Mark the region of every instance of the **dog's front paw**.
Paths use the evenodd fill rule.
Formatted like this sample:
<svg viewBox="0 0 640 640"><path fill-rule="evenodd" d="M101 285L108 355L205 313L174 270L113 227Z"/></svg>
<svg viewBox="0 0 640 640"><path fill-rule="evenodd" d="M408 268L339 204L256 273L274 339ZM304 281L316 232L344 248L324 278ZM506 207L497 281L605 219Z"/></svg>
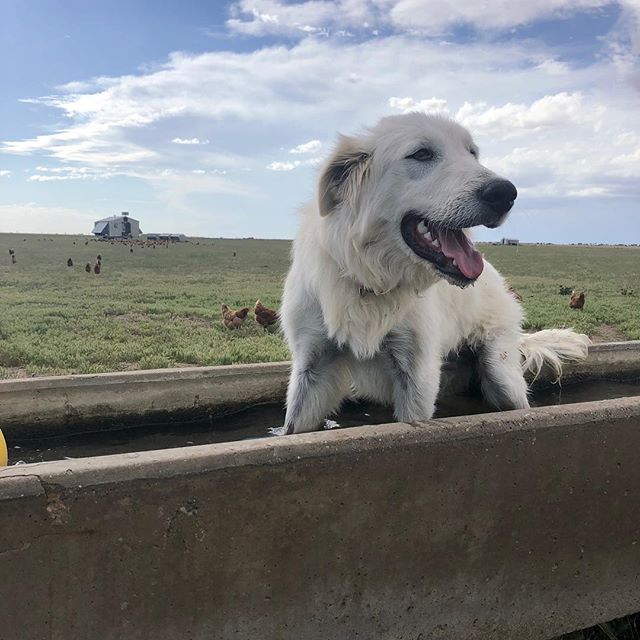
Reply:
<svg viewBox="0 0 640 640"><path fill-rule="evenodd" d="M287 431L284 425L282 426L277 426L268 428L268 431L269 435L274 436L280 436L287 435Z"/></svg>

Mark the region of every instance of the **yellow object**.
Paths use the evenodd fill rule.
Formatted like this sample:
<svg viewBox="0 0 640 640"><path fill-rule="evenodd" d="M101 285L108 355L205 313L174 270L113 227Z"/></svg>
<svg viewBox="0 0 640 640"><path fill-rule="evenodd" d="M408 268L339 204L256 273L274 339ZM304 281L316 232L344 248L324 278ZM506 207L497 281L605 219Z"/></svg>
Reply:
<svg viewBox="0 0 640 640"><path fill-rule="evenodd" d="M0 467L8 465L8 454L6 442L3 435L0 429Z"/></svg>

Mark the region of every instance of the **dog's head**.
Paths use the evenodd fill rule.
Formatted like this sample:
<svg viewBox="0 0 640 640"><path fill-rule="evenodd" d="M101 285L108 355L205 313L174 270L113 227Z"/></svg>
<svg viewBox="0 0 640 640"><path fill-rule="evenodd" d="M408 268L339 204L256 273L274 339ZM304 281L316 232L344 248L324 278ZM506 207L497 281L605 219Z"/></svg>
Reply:
<svg viewBox="0 0 640 640"><path fill-rule="evenodd" d="M469 228L481 225L493 228L503 224L518 194L514 185L480 164L477 147L468 131L449 119L416 113L385 118L362 137L341 137L338 145L319 177L318 204L332 250L347 272L378 291L412 280L424 284L438 277L460 286L472 284L483 271L483 259L465 232Z"/></svg>

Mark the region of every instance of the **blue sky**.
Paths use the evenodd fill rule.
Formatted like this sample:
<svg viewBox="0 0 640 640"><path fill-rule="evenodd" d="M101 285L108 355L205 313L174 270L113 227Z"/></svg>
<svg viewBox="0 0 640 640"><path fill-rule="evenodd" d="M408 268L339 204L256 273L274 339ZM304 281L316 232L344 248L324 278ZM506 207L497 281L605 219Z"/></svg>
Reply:
<svg viewBox="0 0 640 640"><path fill-rule="evenodd" d="M572 242L640 242L640 0L539 0L521 3L504 0L350 0L201 2L2 0L0 12L0 231L89 233L94 220L127 209L146 230L214 236L293 237L298 205L312 197L317 168L330 151L337 132L356 132L383 116L414 109L448 114L469 128L480 145L483 163L514 181L521 194L507 223L498 231L478 230L477 237L488 241L508 234L529 241Z"/></svg>

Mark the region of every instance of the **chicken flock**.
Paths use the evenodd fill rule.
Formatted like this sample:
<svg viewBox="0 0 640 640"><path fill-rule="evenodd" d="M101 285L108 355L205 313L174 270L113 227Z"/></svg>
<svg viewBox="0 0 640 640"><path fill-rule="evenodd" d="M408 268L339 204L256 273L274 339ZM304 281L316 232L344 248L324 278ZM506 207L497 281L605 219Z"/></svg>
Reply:
<svg viewBox="0 0 640 640"><path fill-rule="evenodd" d="M271 331L275 329L279 317L277 311L268 308L263 305L260 300L257 300L254 306L254 312L255 322L267 331ZM249 307L245 307L238 310L234 310L224 303L221 306L222 322L227 329L238 329L243 325L249 314Z"/></svg>
<svg viewBox="0 0 640 640"><path fill-rule="evenodd" d="M586 296L584 290L578 293L571 287L561 285L559 288L559 294L562 296L569 296L570 294L569 308L576 310L583 310L585 303ZM517 301L522 302L523 300L523 296L511 286L507 284L507 290ZM628 295L633 296L634 294L633 290L624 289L619 292L623 295Z"/></svg>

